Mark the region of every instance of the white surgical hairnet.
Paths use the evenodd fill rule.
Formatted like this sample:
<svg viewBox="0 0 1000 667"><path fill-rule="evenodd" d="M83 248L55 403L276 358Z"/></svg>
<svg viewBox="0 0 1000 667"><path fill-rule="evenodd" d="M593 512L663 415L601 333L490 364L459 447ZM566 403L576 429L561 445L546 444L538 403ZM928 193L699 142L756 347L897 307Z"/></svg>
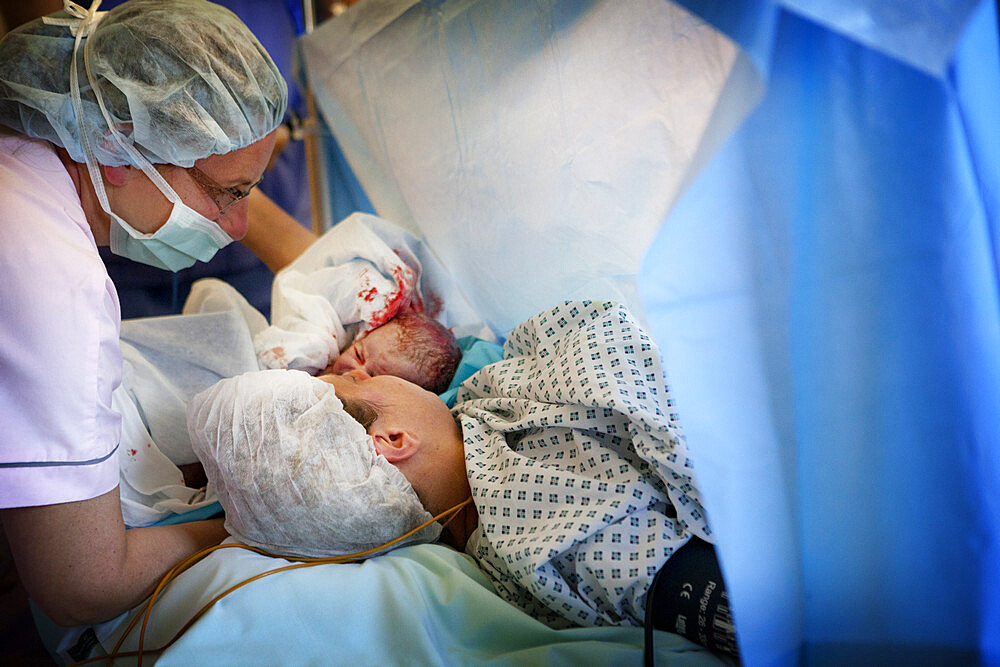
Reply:
<svg viewBox="0 0 1000 667"><path fill-rule="evenodd" d="M236 539L276 554L312 557L343 555L378 547L431 519L403 474L376 451L364 428L347 414L332 385L300 371L275 369L247 373L221 381L195 396L188 407L188 427L193 446L226 513L226 528ZM433 541L441 531L436 522L406 543Z"/></svg>
<svg viewBox="0 0 1000 667"><path fill-rule="evenodd" d="M287 104L287 87L275 64L247 27L231 11L205 0L131 0L107 12L87 27L77 62L83 117L78 120L70 94L70 78L76 33L82 22L63 11L27 24L8 33L0 43L0 124L63 147L79 164L86 161L80 132L86 132L99 164L116 166L136 163L111 135L92 88L91 79L98 88L115 129L150 162L190 167L198 159L239 149L264 137L281 123ZM85 58L93 79L86 74Z"/></svg>

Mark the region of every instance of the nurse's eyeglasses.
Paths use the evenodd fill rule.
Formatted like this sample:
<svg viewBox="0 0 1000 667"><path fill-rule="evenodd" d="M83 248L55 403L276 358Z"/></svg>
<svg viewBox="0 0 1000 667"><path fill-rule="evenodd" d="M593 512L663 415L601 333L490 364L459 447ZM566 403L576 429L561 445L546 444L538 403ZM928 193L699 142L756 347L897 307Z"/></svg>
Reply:
<svg viewBox="0 0 1000 667"><path fill-rule="evenodd" d="M253 189L262 181L263 176L244 191L234 187L226 187L219 184L198 169L192 166L188 170L192 177L199 185L213 200L219 209L218 217L224 215L227 210L248 196Z"/></svg>

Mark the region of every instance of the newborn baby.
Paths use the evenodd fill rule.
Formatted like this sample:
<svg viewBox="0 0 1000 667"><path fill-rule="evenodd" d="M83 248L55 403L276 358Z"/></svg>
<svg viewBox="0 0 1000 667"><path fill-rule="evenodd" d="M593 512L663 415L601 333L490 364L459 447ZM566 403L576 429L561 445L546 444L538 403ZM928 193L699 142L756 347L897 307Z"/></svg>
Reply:
<svg viewBox="0 0 1000 667"><path fill-rule="evenodd" d="M368 376L391 375L405 379L433 393L440 394L447 390L461 358L461 351L452 332L432 318L422 313L406 312L397 315L390 321L368 333L359 335L322 373L340 374L353 370L363 370Z"/></svg>

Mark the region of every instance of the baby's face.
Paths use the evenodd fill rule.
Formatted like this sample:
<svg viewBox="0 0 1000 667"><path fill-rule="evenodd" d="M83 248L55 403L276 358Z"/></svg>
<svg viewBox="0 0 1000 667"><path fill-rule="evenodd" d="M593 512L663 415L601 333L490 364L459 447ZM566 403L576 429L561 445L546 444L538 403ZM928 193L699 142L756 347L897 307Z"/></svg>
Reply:
<svg viewBox="0 0 1000 667"><path fill-rule="evenodd" d="M419 384L422 379L415 364L401 353L399 349L400 326L390 322L355 340L348 348L347 347L326 371L341 375L353 370L362 371L369 376L389 375L399 377Z"/></svg>

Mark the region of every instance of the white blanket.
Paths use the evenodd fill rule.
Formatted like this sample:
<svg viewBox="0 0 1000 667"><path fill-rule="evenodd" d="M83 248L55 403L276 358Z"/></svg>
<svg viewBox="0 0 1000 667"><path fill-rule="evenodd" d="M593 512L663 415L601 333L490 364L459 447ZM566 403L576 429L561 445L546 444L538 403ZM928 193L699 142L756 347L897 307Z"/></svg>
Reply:
<svg viewBox="0 0 1000 667"><path fill-rule="evenodd" d="M313 248L276 276L272 288L272 324L256 336L254 340L261 367L267 369L287 368L301 370L314 374L326 368L356 336L382 325L398 313L414 308L422 311L419 287L420 265L414 256L406 252L406 261L368 227L361 216L353 216L332 229L327 243L317 250Z"/></svg>
<svg viewBox="0 0 1000 667"><path fill-rule="evenodd" d="M221 281L209 279L195 283L185 307L186 314L124 321L121 330L123 361L122 383L113 394L113 405L122 416L122 435L119 448L121 503L126 526L144 526L209 505L217 500L213 489L188 489L178 466L197 462L187 431L186 412L190 398L224 378L257 369L256 353L252 343L252 332L266 327L265 318L234 289Z"/></svg>
<svg viewBox="0 0 1000 667"><path fill-rule="evenodd" d="M419 240L399 227L373 216L356 213L335 226L275 278L272 289L272 325L256 335L254 340L261 368L291 368L315 374L327 367L356 336L381 326L398 313L413 309L441 319L445 326L472 325L473 329L455 335L475 334L491 340L493 334L483 333L479 317L475 315ZM442 312L446 302L453 312Z"/></svg>

